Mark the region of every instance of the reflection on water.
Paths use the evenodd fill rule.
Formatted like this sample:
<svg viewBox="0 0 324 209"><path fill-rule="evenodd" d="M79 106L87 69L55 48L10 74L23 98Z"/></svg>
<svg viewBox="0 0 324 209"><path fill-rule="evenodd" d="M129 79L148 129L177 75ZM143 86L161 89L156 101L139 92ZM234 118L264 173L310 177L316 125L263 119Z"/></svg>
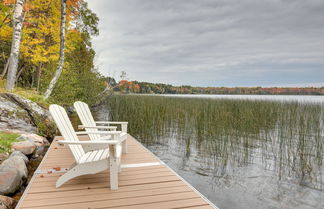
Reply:
<svg viewBox="0 0 324 209"><path fill-rule="evenodd" d="M323 125L324 119L323 104L289 102L259 101L192 98L183 98L128 95L130 96L115 96L108 100L106 105L97 111L97 115L102 119L124 120L129 122L129 132L139 140L221 209L230 208L324 208L323 159L323 150L324 136Z"/></svg>

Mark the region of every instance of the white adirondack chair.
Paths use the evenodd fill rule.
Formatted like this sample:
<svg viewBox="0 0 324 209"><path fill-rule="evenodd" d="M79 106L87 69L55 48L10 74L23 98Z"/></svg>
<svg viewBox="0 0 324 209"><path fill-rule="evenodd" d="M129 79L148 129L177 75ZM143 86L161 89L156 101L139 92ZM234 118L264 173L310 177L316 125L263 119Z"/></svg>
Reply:
<svg viewBox="0 0 324 209"><path fill-rule="evenodd" d="M108 126L111 125L121 125L121 132L122 132L119 137L127 137L127 128L128 122L103 121L95 121L92 115L89 107L86 103L79 101L78 101L74 103L74 106L82 124L82 125L77 126L82 129L84 128L87 132L91 132L94 134L89 134L89 138L92 140L108 139L111 137L110 135L106 136L101 136L98 134L95 132L103 129L107 129L116 130L117 126ZM125 139L122 144L122 149L123 153L127 153L127 142ZM96 125L98 124L103 124L101 125Z"/></svg>
<svg viewBox="0 0 324 209"><path fill-rule="evenodd" d="M110 183L111 189L118 189L118 173L120 165L118 164L120 161L122 150L121 143L127 138L120 138L121 131L96 131L95 134L100 134L111 135L111 140L97 140L79 141L77 134L74 130L66 112L63 107L53 104L55 105L50 105L49 110L56 124L64 139L65 140L58 141L59 145L68 145L74 157L75 162L67 172L58 179L56 183L56 187L59 187L66 182L78 176L89 174L95 174L109 168L110 170ZM88 149L93 151L85 151L84 146L88 148ZM90 132L85 132L81 134L93 134ZM102 149L97 149L99 145Z"/></svg>

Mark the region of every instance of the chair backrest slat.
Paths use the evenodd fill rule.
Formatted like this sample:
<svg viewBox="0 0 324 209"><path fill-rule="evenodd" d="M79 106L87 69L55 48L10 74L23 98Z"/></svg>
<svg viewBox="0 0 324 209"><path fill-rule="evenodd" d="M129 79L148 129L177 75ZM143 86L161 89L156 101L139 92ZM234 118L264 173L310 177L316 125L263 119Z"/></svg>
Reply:
<svg viewBox="0 0 324 209"><path fill-rule="evenodd" d="M89 107L86 103L79 101L78 101L74 103L74 107L80 119L82 124L85 126L96 126L96 124L93 117ZM95 141L96 140L100 140L100 134L89 134L90 139ZM99 130L95 128L94 128L86 128L85 130L88 132L95 132Z"/></svg>
<svg viewBox="0 0 324 209"><path fill-rule="evenodd" d="M75 132L66 112L64 108L58 105L54 104L49 106L49 110L58 128L62 135L65 140L74 141L79 141L79 140ZM85 153L82 146L80 145L69 145L69 147L77 163L80 159Z"/></svg>

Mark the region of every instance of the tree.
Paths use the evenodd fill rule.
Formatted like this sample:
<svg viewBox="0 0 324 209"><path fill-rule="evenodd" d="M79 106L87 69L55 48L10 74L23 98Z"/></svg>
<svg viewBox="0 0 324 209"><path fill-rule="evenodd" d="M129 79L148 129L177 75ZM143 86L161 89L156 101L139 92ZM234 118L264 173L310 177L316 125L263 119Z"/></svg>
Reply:
<svg viewBox="0 0 324 209"><path fill-rule="evenodd" d="M44 66L51 61L55 62L59 59L59 55L60 30L58 26L60 25L60 2L56 1L35 0L28 6L28 15L27 15L23 25L24 25L20 52L22 56L22 61L29 63L29 67L25 70L29 70L33 82L37 80L37 90L39 90L40 82L43 69Z"/></svg>
<svg viewBox="0 0 324 209"><path fill-rule="evenodd" d="M51 94L62 72L64 63L64 58L65 40L65 33L66 15L66 0L61 0L61 16L60 35L60 54L59 63L56 71L44 95L44 99L47 99Z"/></svg>
<svg viewBox="0 0 324 209"><path fill-rule="evenodd" d="M9 59L8 72L6 84L6 88L8 91L12 91L14 87L15 83L18 65L19 60L19 56L21 37L22 32L23 16L23 10L24 0L17 0L14 13L13 18L14 27L12 40L11 51Z"/></svg>
<svg viewBox="0 0 324 209"><path fill-rule="evenodd" d="M69 26L65 37L66 41L65 50L65 56L64 69L51 95L51 99L52 99L61 104L70 104L77 100L81 100L90 104L96 102L102 98L103 98L101 93L106 86L105 84L106 79L98 73L94 64L95 51L92 49L91 42L91 35L98 35L98 17L87 8L87 4L83 1L80 1L78 5L71 5L71 0L67 1L67 25L70 19L73 25ZM44 72L44 80L50 77L53 71L49 70L49 71ZM69 15L70 10L73 9L73 14ZM68 8L70 4L72 8ZM91 21L88 20L89 17Z"/></svg>
<svg viewBox="0 0 324 209"><path fill-rule="evenodd" d="M90 103L94 102L103 97L100 91L106 95L104 80L114 87L118 83L109 81L100 74L94 65L94 60L95 52L91 45L91 37L99 33L98 26L98 17L87 6L86 0L70 0L66 1L66 16L64 40L64 45L61 44L61 0L24 0L23 15L23 21L20 47L19 52L19 64L17 70L15 86L18 86L27 89L38 87L39 92L45 92L58 68L58 64L60 60L60 46L64 46L64 68L51 94L52 101L63 104L69 104L76 100L82 100ZM8 61L11 53L12 35L14 30L13 15L15 8L16 0L0 0L0 74Z"/></svg>
<svg viewBox="0 0 324 209"><path fill-rule="evenodd" d="M11 47L12 37L13 31L11 26L13 10L14 10L14 3L16 2L0 2L0 47L1 51L0 62L0 70L3 65L3 71L2 69L1 77L5 77L8 68L10 51Z"/></svg>
<svg viewBox="0 0 324 209"><path fill-rule="evenodd" d="M126 71L121 71L121 75L120 76L121 80L127 80L127 76Z"/></svg>
<svg viewBox="0 0 324 209"><path fill-rule="evenodd" d="M106 83L103 81L107 80L99 74L96 70L93 64L95 53L93 49L88 47L86 44L87 41L79 41L75 43L75 50L71 52L67 52L65 55L66 57L65 68L55 88L52 93L51 97L62 104L70 104L77 100L81 100L90 104L101 98L96 98L97 95L104 90ZM68 33L67 36L68 39Z"/></svg>

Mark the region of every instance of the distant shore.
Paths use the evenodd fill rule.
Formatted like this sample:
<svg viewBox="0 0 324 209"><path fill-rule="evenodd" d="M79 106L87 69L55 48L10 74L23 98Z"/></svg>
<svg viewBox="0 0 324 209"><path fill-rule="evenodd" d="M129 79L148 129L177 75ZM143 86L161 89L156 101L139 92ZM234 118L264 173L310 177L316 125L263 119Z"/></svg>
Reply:
<svg viewBox="0 0 324 209"><path fill-rule="evenodd" d="M196 87L188 85L175 86L168 84L143 82L122 80L118 83L114 89L114 91L124 93L130 93L153 94L230 94L259 95L324 95L324 87ZM112 82L117 84L114 80Z"/></svg>

